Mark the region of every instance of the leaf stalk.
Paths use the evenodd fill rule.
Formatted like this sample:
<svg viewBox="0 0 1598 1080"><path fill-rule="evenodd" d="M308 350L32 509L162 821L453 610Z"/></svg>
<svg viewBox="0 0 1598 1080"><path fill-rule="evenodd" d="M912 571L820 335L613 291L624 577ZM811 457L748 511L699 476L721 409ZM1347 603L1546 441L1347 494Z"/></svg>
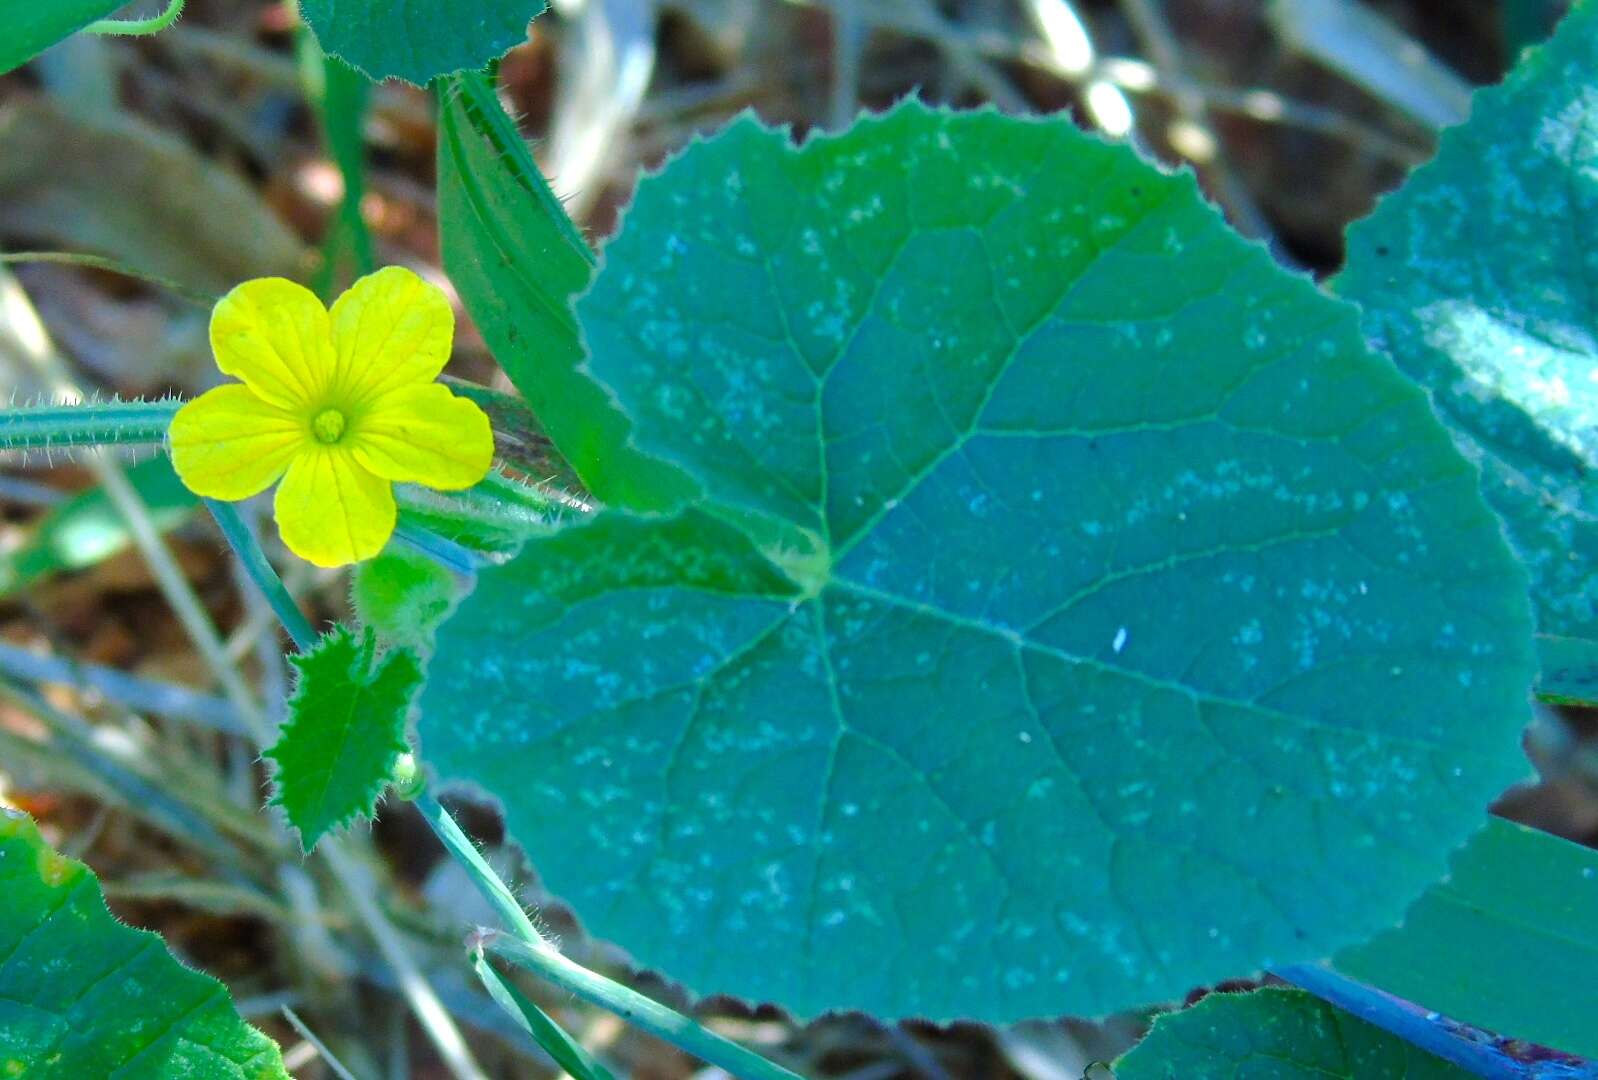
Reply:
<svg viewBox="0 0 1598 1080"><path fill-rule="evenodd" d="M1410 1003L1343 975L1326 966L1303 964L1275 969L1272 973L1283 980L1373 1025L1422 1050L1487 1080L1516 1080L1527 1076L1525 1066L1513 1060L1495 1046L1476 1041L1434 1013L1426 1013Z"/></svg>
<svg viewBox="0 0 1598 1080"><path fill-rule="evenodd" d="M269 561L250 527L234 504L207 498L204 502L228 543L240 560L247 575L260 590L292 639L298 651L307 652L315 646L318 635Z"/></svg>
<svg viewBox="0 0 1598 1080"><path fill-rule="evenodd" d="M94 22L85 28L86 33L111 36L146 36L158 33L176 23L184 11L186 0L170 0L166 9L158 15L149 18L124 20L118 19L105 19Z"/></svg>
<svg viewBox="0 0 1598 1080"><path fill-rule="evenodd" d="M540 977L707 1062L745 1080L800 1080L798 1075L709 1030L672 1009L584 967L564 956L538 931L518 901L450 815L430 793L423 793L414 803L446 849L463 867L509 931L488 937L475 951L487 950L529 970Z"/></svg>
<svg viewBox="0 0 1598 1080"><path fill-rule="evenodd" d="M8 409L0 413L0 451L41 451L98 446L147 447L164 445L171 420L183 403L175 398L155 401L116 401L42 405Z"/></svg>

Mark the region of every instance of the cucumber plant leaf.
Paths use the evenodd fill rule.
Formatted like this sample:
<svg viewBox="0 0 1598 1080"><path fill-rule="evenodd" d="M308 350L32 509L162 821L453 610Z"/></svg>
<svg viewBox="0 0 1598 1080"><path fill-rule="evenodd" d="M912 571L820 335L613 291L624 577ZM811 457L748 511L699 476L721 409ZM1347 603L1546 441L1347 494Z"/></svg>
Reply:
<svg viewBox="0 0 1598 1080"><path fill-rule="evenodd" d="M111 1076L134 1078L205 1077L220 1080L289 1080L276 1044L239 1017L223 984L187 968L173 958L156 935L124 925L108 912L97 879L87 867L50 849L29 817L0 807L0 957L0 1076L55 1080Z"/></svg>
<svg viewBox="0 0 1598 1080"><path fill-rule="evenodd" d="M417 655L407 648L394 648L376 657L376 632L368 626L360 639L342 625L323 637L311 652L291 658L299 677L278 742L263 755L277 763L273 803L282 807L301 838L303 849L309 853L323 834L371 814L389 780L396 758L409 749L405 736L409 707L423 676Z"/></svg>
<svg viewBox="0 0 1598 1080"><path fill-rule="evenodd" d="M581 369L584 348L570 302L590 283L595 258L543 177L519 132L500 106L488 79L469 73L450 81L442 93L439 146L439 215L443 265L496 358L589 491L606 504L650 511L671 509L693 490L682 471L647 457L627 443L628 423L602 386Z"/></svg>
<svg viewBox="0 0 1598 1080"><path fill-rule="evenodd" d="M1556 700L1598 700L1598 576L1590 572L1598 556L1598 381L1598 164L1598 3L1577 4L1548 43L1530 50L1502 85L1476 92L1470 121L1443 134L1438 155L1350 231L1348 264L1335 289L1363 306L1366 335L1408 374L1429 388L1439 413L1483 472L1483 488L1530 572L1543 662L1539 691Z"/></svg>
<svg viewBox="0 0 1598 1080"><path fill-rule="evenodd" d="M9 0L0 12L0 22L5 26L5 34L0 36L0 75L20 66L50 46L96 21L112 15L126 0L52 0L48 3L37 3L32 0Z"/></svg>
<svg viewBox="0 0 1598 1080"><path fill-rule="evenodd" d="M795 149L785 135L745 118L643 182L592 290L577 304L594 374L612 388L643 450L692 472L706 496L696 508L663 519L612 512L529 543L513 562L489 569L439 634L420 721L425 753L446 779L470 781L503 801L509 829L592 930L695 988L778 1002L806 1016L829 1008L988 1020L1112 1011L1262 966L1318 957L1393 923L1479 822L1485 802L1528 770L1518 748L1532 664L1526 578L1424 394L1363 346L1356 314L1227 229L1187 174L1169 175L1065 122L939 113L913 103Z"/></svg>
<svg viewBox="0 0 1598 1080"><path fill-rule="evenodd" d="M453 72L481 69L526 39L528 23L546 9L545 0L408 0L403 4L378 0L299 0L301 15L311 27L323 49L378 81L394 77L419 86Z"/></svg>
<svg viewBox="0 0 1598 1080"><path fill-rule="evenodd" d="M1212 993L1192 1007L1158 1016L1145 1039L1115 1063L1116 1080L1217 1080L1246 1077L1250 1080L1368 1080L1377 1076L1394 1080L1466 1080L1471 1074L1300 990L1268 988L1248 993Z"/></svg>
<svg viewBox="0 0 1598 1080"><path fill-rule="evenodd" d="M1333 963L1342 972L1455 1019L1510 1037L1598 1059L1598 983L1592 976L1598 969L1598 851L1496 817L1454 857L1449 878L1433 886L1412 906L1401 925L1337 955Z"/></svg>

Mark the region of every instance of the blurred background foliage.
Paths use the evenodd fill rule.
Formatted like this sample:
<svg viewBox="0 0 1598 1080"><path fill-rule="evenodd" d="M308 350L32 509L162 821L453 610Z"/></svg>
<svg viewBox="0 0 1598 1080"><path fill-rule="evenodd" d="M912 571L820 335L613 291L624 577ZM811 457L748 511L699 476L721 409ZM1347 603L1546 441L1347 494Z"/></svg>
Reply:
<svg viewBox="0 0 1598 1080"><path fill-rule="evenodd" d="M503 98L573 216L597 244L614 229L637 173L744 108L806 134L915 93L930 101L1031 113L1069 112L1082 124L1137 141L1166 164L1190 164L1231 221L1292 265L1321 276L1338 268L1344 227L1432 152L1438 130L1468 112L1470 87L1499 80L1521 48L1545 36L1565 6L1558 0L559 0L499 67ZM309 1029L362 1078L452 1075L407 1003L416 1000L350 900L319 864L304 861L262 814L263 770L244 736L243 709L279 715L287 681L274 621L238 578L215 534L161 458L119 463L82 458L7 460L0 469L0 799L34 814L53 843L99 872L118 915L163 934L181 958L228 981L247 1016L282 1041L296 1076L330 1076ZM299 28L292 0L192 0L179 26L141 41L76 37L0 81L0 250L93 253L106 268L28 260L0 268L0 377L13 397L195 394L217 378L206 349L207 300L244 278L284 273L331 292L373 264L404 263L442 283L435 223L435 118L427 92L395 83L372 87L323 55ZM983 1077L1076 1078L1138 1037L1146 1016L985 1027L883 1026L857 1015L799 1025L772 1009L714 998L695 1004L699 1018L805 1073L856 1080ZM486 1077L551 1077L559 1071L489 1000L462 961L460 926L492 918L407 805L392 803L350 848L408 954L469 1038L462 1061ZM1598 843L1598 725L1590 714L1542 712L1525 737L1541 780L1506 794L1497 811L1577 841ZM620 1073L675 1079L696 1068L676 1051L540 986L521 986ZM459 802L466 822L578 961L627 978L625 956L582 933L503 840L491 808ZM348 581L301 565L288 583L321 619L350 617ZM451 373L506 389L479 335L464 323ZM646 974L634 985L682 1006L680 991Z"/></svg>

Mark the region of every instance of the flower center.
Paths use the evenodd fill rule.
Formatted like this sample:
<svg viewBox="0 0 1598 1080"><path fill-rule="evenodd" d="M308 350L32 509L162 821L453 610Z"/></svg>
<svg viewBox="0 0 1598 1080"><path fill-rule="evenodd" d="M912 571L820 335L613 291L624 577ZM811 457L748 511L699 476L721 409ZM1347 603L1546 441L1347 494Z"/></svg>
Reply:
<svg viewBox="0 0 1598 1080"><path fill-rule="evenodd" d="M316 439L323 444L332 444L338 442L346 428L346 418L342 412L334 408L328 408L320 412L314 417L311 426Z"/></svg>

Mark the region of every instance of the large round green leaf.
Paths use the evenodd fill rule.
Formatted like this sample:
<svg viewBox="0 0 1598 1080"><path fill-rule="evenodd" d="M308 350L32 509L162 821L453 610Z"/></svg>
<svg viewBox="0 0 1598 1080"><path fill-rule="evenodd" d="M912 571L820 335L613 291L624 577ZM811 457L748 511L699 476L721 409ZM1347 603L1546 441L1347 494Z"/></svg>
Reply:
<svg viewBox="0 0 1598 1080"><path fill-rule="evenodd" d="M447 778L470 780L504 801L510 830L591 928L697 989L774 1000L805 1014L836 1007L940 1017L1095 1013L1179 994L1195 983L1314 956L1392 923L1476 824L1487 799L1526 771L1517 748L1531 666L1525 582L1463 461L1413 385L1362 347L1355 314L1229 231L1185 175L1167 175L1061 121L1031 122L907 106L795 151L785 136L745 119L644 182L594 288L578 305L595 375L612 387L642 451L692 472L708 496L701 508L665 520L612 513L530 544L513 563L490 570L439 637L421 722L426 753Z"/></svg>

